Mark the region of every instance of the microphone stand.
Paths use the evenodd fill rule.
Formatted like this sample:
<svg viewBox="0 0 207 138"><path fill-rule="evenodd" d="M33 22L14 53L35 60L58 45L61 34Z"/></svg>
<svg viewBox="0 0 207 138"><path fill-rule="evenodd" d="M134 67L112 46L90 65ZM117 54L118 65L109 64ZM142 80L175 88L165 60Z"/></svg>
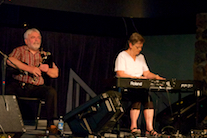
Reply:
<svg viewBox="0 0 207 138"><path fill-rule="evenodd" d="M5 104L5 107L8 112L9 110L8 105L5 99L5 95L4 97L5 91L5 84L6 70L6 62L8 58L9 57L0 51L0 53L4 56L2 68L2 97Z"/></svg>
<svg viewBox="0 0 207 138"><path fill-rule="evenodd" d="M17 69L21 72L23 71L19 69L20 68L16 66L18 65L14 64L11 60L10 61L7 55L0 51L0 54L3 55L4 59L3 58L2 72L2 97L4 101L6 110L9 111L9 108L7 103L5 99L5 95L4 97L5 93L5 84L6 84L5 80L6 76L6 61L9 60L15 67Z"/></svg>

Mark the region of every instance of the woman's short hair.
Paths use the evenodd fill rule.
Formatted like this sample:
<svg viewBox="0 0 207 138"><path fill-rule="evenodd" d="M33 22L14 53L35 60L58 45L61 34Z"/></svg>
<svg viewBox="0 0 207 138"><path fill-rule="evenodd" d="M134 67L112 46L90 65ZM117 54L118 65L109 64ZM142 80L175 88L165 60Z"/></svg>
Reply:
<svg viewBox="0 0 207 138"><path fill-rule="evenodd" d="M145 39L141 36L143 35L138 34L140 33L135 32L133 33L131 33L133 34L129 37L128 42L126 47L129 48L129 43L131 43L133 45L138 42L144 43L145 41Z"/></svg>

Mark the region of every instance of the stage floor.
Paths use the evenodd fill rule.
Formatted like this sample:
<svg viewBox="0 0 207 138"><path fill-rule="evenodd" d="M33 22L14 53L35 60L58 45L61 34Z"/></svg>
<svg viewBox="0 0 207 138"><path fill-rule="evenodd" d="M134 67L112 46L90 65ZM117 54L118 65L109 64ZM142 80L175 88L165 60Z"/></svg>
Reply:
<svg viewBox="0 0 207 138"><path fill-rule="evenodd" d="M49 135L49 137L45 136L46 122L46 120L39 120L38 125L38 127L36 131L35 129L35 125L34 120L30 121L31 120L28 120L24 121L24 124L26 131L21 137L22 138L62 138L64 137L62 137L58 135ZM76 137L72 135L72 132L69 127L67 123L65 123L65 129L64 127L65 136L64 138L81 138L85 138L87 137ZM120 138L133 138L135 137L131 135L131 133L125 131L121 131L120 134ZM105 135L100 138L117 138L117 134L105 133ZM179 136L176 138L193 138L190 136ZM87 138L99 138L96 136L88 136ZM58 121L59 120L55 120L55 125L57 125ZM205 137L207 137L207 134L205 134ZM148 138L146 137L141 137L144 138ZM171 137L167 137L165 138L170 138ZM153 138L155 137L151 137L149 138ZM162 137L164 138L166 137Z"/></svg>
<svg viewBox="0 0 207 138"><path fill-rule="evenodd" d="M35 125L34 120L30 121L31 120L28 120L24 121L24 124L26 131L21 137L22 138L48 138L48 137L45 136L46 122L46 120L39 120L38 125L37 131L36 129L35 131ZM67 123L65 123L64 131L65 135L65 138L84 138L82 137L76 137L72 135L72 132L69 127ZM115 134L106 133L104 137L101 138L117 138L117 135ZM120 137L123 138L127 136L129 136L129 138L131 134L127 132L120 132ZM49 135L49 138L58 138L62 138L61 136L57 135ZM98 138L95 136L88 136L88 138ZM57 125L58 124L58 120L55 120L55 125Z"/></svg>
<svg viewBox="0 0 207 138"><path fill-rule="evenodd" d="M31 121L32 120L28 120L24 121L24 124L26 131L21 137L22 138L48 138L46 137L45 136L46 124L46 120L39 120L38 122L38 126L36 131L35 129L35 125L33 120ZM64 128L66 136L67 137L71 136L72 134L72 133L68 125L67 124L66 122L65 124L65 128ZM49 135L49 138L60 138L60 136L58 135ZM59 120L55 120L54 122L56 126L58 122L58 121Z"/></svg>

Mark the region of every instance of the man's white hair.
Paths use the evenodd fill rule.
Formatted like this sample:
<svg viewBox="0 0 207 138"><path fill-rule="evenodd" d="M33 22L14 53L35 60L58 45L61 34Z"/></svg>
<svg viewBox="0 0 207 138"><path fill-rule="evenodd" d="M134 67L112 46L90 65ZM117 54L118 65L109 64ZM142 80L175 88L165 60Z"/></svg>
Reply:
<svg viewBox="0 0 207 138"><path fill-rule="evenodd" d="M27 39L28 35L32 33L32 32L36 32L40 34L41 37L40 31L35 28L30 28L32 29L28 29L24 34L24 39Z"/></svg>

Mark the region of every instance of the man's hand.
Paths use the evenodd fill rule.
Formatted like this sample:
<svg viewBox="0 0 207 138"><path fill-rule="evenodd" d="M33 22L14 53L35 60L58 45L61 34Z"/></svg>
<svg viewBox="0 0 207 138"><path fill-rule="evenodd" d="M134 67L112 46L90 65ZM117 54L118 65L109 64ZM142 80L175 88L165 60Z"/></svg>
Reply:
<svg viewBox="0 0 207 138"><path fill-rule="evenodd" d="M36 77L42 76L41 75L41 70L37 67L31 67L31 69L30 73L34 74Z"/></svg>
<svg viewBox="0 0 207 138"><path fill-rule="evenodd" d="M49 68L49 65L47 64L41 64L39 67L39 69L43 72L48 72Z"/></svg>

